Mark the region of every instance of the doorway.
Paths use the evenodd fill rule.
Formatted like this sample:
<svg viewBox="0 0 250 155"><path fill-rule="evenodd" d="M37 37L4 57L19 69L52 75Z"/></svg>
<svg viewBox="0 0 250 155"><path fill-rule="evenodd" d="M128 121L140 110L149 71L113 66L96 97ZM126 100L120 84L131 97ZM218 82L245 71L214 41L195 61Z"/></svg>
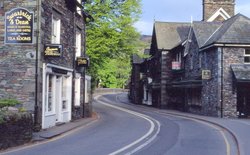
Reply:
<svg viewBox="0 0 250 155"><path fill-rule="evenodd" d="M237 110L239 113L239 117L245 118L250 117L250 85L249 83L247 83L242 84L238 84L237 89Z"/></svg>

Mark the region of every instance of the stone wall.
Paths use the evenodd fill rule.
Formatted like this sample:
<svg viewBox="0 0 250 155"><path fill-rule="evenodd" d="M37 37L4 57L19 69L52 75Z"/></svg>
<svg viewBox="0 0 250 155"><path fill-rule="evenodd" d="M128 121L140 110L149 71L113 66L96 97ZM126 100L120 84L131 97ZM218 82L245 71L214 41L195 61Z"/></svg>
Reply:
<svg viewBox="0 0 250 155"><path fill-rule="evenodd" d="M244 49L242 48L223 48L223 72L223 112L224 117L237 117L237 93L234 89L233 91L233 74L232 70L230 66L233 64L244 64Z"/></svg>
<svg viewBox="0 0 250 155"><path fill-rule="evenodd" d="M9 117L4 117L4 122L0 123L0 150L24 144L28 142L32 139L32 130L33 126L32 117L30 113L16 113L12 112L12 113L7 116Z"/></svg>
<svg viewBox="0 0 250 155"><path fill-rule="evenodd" d="M35 86L35 57L36 57L35 53L36 49L35 43L36 41L33 36L34 44L25 45L11 44L4 44L4 40L5 30L4 32L5 24L5 12L9 11L14 8L18 7L22 7L30 11L35 12L36 10L36 0L21 0L17 1L9 0L5 0L3 8L0 8L0 67L0 98L4 98L9 97L15 98L22 102L24 107L32 112L34 110ZM36 30L35 28L34 34ZM33 24L36 25L36 23Z"/></svg>
<svg viewBox="0 0 250 155"><path fill-rule="evenodd" d="M207 80L203 80L202 85L203 85L202 92L202 113L205 115L214 116L218 117L220 112L220 86L221 88L219 77L220 79L220 57L219 59L220 56L218 52L217 48L212 48L210 49L202 52L202 69L211 71L211 79Z"/></svg>
<svg viewBox="0 0 250 155"><path fill-rule="evenodd" d="M161 54L161 78L160 76L161 82L160 81L161 87L161 95L160 104L160 108L167 108L167 107L169 100L169 95L167 91L167 84L170 80L172 71L171 64L172 66L171 61L172 63L171 58L171 53L170 55L169 51L162 51Z"/></svg>
<svg viewBox="0 0 250 155"><path fill-rule="evenodd" d="M217 11L221 8L223 8L231 17L235 15L235 0L203 0L203 20L206 21Z"/></svg>

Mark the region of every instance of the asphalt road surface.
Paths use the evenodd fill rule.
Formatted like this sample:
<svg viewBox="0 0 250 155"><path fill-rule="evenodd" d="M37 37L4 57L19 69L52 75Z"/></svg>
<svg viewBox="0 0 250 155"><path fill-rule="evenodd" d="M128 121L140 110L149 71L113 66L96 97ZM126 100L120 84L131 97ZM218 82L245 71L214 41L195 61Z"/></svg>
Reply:
<svg viewBox="0 0 250 155"><path fill-rule="evenodd" d="M99 116L99 120L87 126L83 127L59 137L33 145L21 147L23 148L13 149L8 152L1 154L16 155L114 155L118 154L153 155L236 155L238 154L235 142L232 136L221 128L213 124L199 120L171 114L163 112L153 108L133 105L128 103L126 99L126 94L109 94L95 97L95 101L93 105L94 110Z"/></svg>

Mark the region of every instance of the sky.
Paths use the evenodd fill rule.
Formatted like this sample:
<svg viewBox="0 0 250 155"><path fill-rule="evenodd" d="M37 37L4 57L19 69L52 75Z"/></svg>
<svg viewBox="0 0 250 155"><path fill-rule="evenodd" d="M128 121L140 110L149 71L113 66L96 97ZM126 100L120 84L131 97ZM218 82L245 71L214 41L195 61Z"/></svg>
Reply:
<svg viewBox="0 0 250 155"><path fill-rule="evenodd" d="M154 21L176 22L190 22L192 18L195 21L201 21L202 19L202 0L142 0L142 14L139 21L134 25L141 34L150 35L152 35L153 25ZM248 0L234 0L236 1L235 10L235 14L240 13L248 17L250 17L250 1Z"/></svg>

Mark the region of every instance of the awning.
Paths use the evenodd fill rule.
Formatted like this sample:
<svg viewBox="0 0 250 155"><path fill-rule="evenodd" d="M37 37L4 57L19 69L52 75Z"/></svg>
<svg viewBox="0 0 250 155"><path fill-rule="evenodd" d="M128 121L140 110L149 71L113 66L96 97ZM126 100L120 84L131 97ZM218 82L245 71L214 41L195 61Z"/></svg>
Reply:
<svg viewBox="0 0 250 155"><path fill-rule="evenodd" d="M236 65L231 65L231 68L233 72L234 77L237 83L250 82L250 63L249 65L247 64L234 64Z"/></svg>
<svg viewBox="0 0 250 155"><path fill-rule="evenodd" d="M202 87L202 80L183 80L179 81L177 81L171 82L169 85L168 83L168 87L177 88L198 88Z"/></svg>

